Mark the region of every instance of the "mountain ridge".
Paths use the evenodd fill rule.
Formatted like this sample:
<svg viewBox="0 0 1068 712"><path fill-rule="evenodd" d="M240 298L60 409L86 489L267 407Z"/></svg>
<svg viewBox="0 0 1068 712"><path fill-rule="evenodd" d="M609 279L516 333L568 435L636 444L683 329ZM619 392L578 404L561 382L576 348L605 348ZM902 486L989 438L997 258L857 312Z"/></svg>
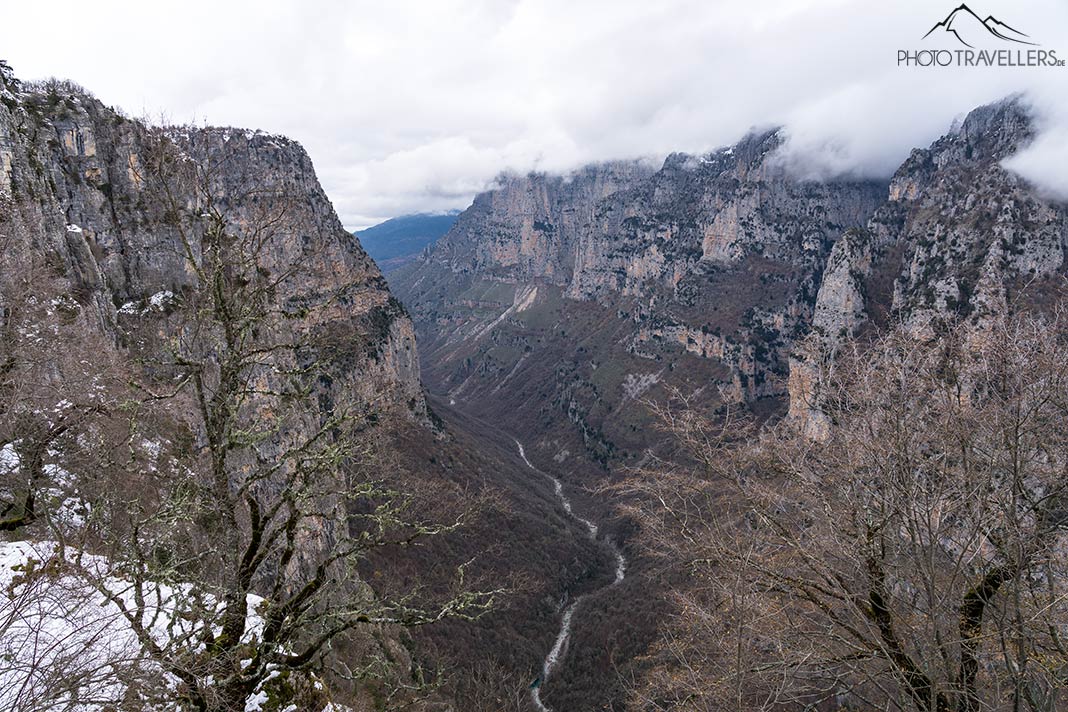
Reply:
<svg viewBox="0 0 1068 712"><path fill-rule="evenodd" d="M775 159L782 138L775 132L752 134L734 147L701 157L674 154L656 171L624 175L593 165L563 177L537 175L515 177L477 198L445 237L391 280L415 319L427 388L453 406L522 433L528 455L552 463L570 491L610 491L624 475L669 448L643 402L680 403L701 413L744 412L757 422L787 418L815 439L825 433L817 368L835 357L838 345L902 324L921 337L952 321L992 319L1025 293L1034 301L1064 277L1068 211L1004 168L1002 161L1028 145L1035 134L1031 113L1018 98L972 109L962 123L925 148L916 148L887 181L815 183L791 179ZM596 615L574 623L568 657L555 674L549 705L554 709L596 709L622 693L592 686L597 670L615 664L602 655L609 641L629 640L615 652L622 660L648 646L647 621L670 613L652 608L636 618L631 595L647 600L666 592L630 588L652 564L629 545L633 524L618 512L628 503L591 500L582 503L625 550L635 575L604 595ZM623 674L641 676L640 663Z"/></svg>
<svg viewBox="0 0 1068 712"><path fill-rule="evenodd" d="M458 209L439 213L415 213L394 217L373 226L352 233L385 273L396 270L417 257L419 253L435 242L449 230L462 211Z"/></svg>
<svg viewBox="0 0 1068 712"><path fill-rule="evenodd" d="M476 509L463 530L418 547L372 555L345 583L360 595L410 586L414 576L423 591L449 592L450 562L462 563L471 581L522 581L506 606L477 622L449 621L408 634L378 623L340 648L354 669L372 660L389 660L395 667L370 681L335 680L339 698L370 709L388 686L419 688L422 669L448 671L461 660L480 669L496 692L512 677L525 677L541 666L542 648L556 634L555 602L610 574L611 562L595 543L569 533L570 524L545 483L525 475L516 454L496 450L476 428L447 413L444 421L428 406L420 380L413 324L403 306L393 297L378 267L340 222L306 152L294 141L262 132L230 128L150 127L108 108L79 86L61 81L24 85L0 62L0 231L6 268L0 272L0 325L5 378L8 364L34 355L42 338L56 364L49 370L59 387L77 389L81 381L65 368L90 368L126 384L157 357L143 346L181 338L186 301L197 279L185 253L181 227L211 215L201 194L210 193L219 212L239 226L268 224L261 267L285 273L297 263L306 269L301 279L281 281L266 293L284 317L277 337L305 328L327 336L322 352L306 353L322 374L312 386L316 406L303 415L302 427L315 427L339 402L353 409L371 408L376 434L367 444L389 462L379 474L408 498L421 517L455 516L468 508ZM162 150L205 181L173 180L170 199L156 184L156 152ZM5 280L22 276L5 261L24 256L47 277L13 291ZM451 693L466 701L487 693L471 681L450 679L449 688L430 696L439 705ZM41 320L28 331L18 329L27 309L6 300L28 290ZM151 445L179 426L184 414L174 415L179 424L143 424L141 434ZM0 443L16 441L25 421L0 418ZM328 534L310 533L302 557ZM265 457L275 453L277 437L266 439ZM119 476L107 488L118 492L129 484ZM196 439L175 439L199 453ZM75 485L83 474L71 467Z"/></svg>

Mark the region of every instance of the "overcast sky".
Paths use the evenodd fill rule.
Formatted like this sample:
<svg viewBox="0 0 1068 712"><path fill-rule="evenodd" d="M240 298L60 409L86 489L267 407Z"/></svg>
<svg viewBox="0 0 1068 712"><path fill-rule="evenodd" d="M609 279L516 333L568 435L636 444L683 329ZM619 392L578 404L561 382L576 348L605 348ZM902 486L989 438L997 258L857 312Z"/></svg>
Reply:
<svg viewBox="0 0 1068 712"><path fill-rule="evenodd" d="M793 153L812 174L888 175L913 147L929 144L972 107L1021 90L1036 98L1047 131L1032 152L1013 163L1028 176L1068 197L1068 68L898 68L898 49L960 48L947 37L920 39L957 4L924 0L512 0L333 1L295 0L140 2L54 1L7 3L0 16L0 54L23 80L59 75L80 82L103 100L132 114L264 129L298 139L310 153L325 188L346 225L357 229L403 213L464 207L503 170L563 171L589 161L646 156L659 158L671 151L705 151L733 142L754 126L786 125ZM1068 60L1068 4L1063 0L968 0L982 17L992 14Z"/></svg>

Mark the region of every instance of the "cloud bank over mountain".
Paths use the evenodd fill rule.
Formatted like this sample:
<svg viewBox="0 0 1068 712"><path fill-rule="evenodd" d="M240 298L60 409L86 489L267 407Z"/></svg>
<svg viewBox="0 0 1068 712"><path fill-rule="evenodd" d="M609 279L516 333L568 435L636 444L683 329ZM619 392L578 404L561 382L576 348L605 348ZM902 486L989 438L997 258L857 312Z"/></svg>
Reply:
<svg viewBox="0 0 1068 712"><path fill-rule="evenodd" d="M576 3L572 0L438 0L434 2L318 1L314 12L298 1L156 3L110 2L98 7L66 0L46 5L24 3L7 9L0 31L0 53L23 78L63 75L93 88L103 100L135 114L165 112L171 120L260 127L289 135L305 144L346 225L356 229L398 214L462 207L502 170L565 170L589 161L707 150L731 143L754 126L784 125L790 140L786 161L811 176L887 174L916 146L923 146L974 106L1017 92L1028 92L1049 130L1033 151L1011 162L1024 175L1067 193L1061 169L1068 108L1066 68L897 67L897 50L949 48L946 37L922 37L956 5L913 0L879 6L860 0L768 0L756 4L715 0L618 0ZM1068 7L1056 0L978 0L969 5L982 17L993 15L1068 59ZM54 41L46 45L21 28L47 26Z"/></svg>

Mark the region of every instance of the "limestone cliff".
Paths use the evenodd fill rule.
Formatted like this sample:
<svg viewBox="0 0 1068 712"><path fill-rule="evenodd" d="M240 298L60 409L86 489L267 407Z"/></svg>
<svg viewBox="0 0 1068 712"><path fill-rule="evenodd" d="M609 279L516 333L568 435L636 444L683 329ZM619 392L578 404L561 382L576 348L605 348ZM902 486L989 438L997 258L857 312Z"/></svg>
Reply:
<svg viewBox="0 0 1068 712"><path fill-rule="evenodd" d="M555 455L578 448L600 461L640 449L646 432L630 403L635 382L652 396L674 386L709 402L755 402L785 393L788 354L796 336L808 329L823 267L834 243L847 229L863 227L886 194L886 185L877 181L813 182L792 177L777 156L783 140L776 131L751 134L734 146L703 156L671 155L657 171L636 162L589 166L567 176L506 177L493 190L479 196L447 235L416 264L399 271L392 282L418 323L429 386L473 407L521 422L567 419L581 443L552 427ZM516 397L515 388L523 388L518 409L503 402Z"/></svg>
<svg viewBox="0 0 1068 712"><path fill-rule="evenodd" d="M856 333L866 323L877 329L891 321L904 323L917 334L934 334L945 320L970 319L977 323L1013 307L1014 300L1037 301L1065 270L1065 251L1068 244L1068 207L1047 197L1007 169L1002 163L1029 143L1035 133L1030 113L1020 101L1011 99L973 110L961 124L927 148L915 150L891 179L888 199L864 229L838 241L819 289L811 337L791 359L791 414L820 431L809 419L820 417L813 409L819 389L812 383L818 363L832 357L842 339Z"/></svg>
<svg viewBox="0 0 1068 712"><path fill-rule="evenodd" d="M558 602L611 575L604 553L560 511L550 483L531 477L511 446L494 447L485 422L453 419L443 405L444 421L429 410L422 390L412 321L358 241L342 228L303 148L284 137L234 128L155 128L130 119L68 82L21 85L0 61L0 249L6 271L0 271L0 338L17 343L0 342L0 375L7 374L9 354L40 361L54 382L69 390L111 378L129 384L152 355L146 343L164 347L182 328L194 279L181 233L214 206L236 232L255 229L262 242L257 264L273 275L300 264L299 277L276 281L271 292L272 328L315 331L314 352L299 355L315 366L313 407L286 421L287 430L320 423L338 402L370 415L381 466L366 474L411 500L412 516L430 522L449 521L467 511L464 528L412 547L382 547L343 583L363 597L370 581L377 596L408 599L414 587L428 607L454 592L457 565L469 581L489 582L486 589L523 581L505 609L492 611L476 625L452 619L404 636L393 628L374 625L337 648L355 670L367 659L391 663L382 679L358 679L344 700L361 712L382 704L382 687L398 681L411 687L425 668L441 670L447 690L431 699L455 698L457 707L468 709L503 690L457 670L491 671L502 679L532 680L557 629ZM4 409L0 407L0 445L17 437ZM257 441L258 454L270 461L278 436ZM32 278L10 280L13 265L32 265ZM175 438L174 448L196 453L197 443ZM104 485L118 490L128 485L120 473ZM180 169L163 176L161 156ZM332 522L308 538L329 538ZM143 434L150 447L159 434L147 429ZM23 304L7 298L16 291Z"/></svg>
<svg viewBox="0 0 1068 712"><path fill-rule="evenodd" d="M388 392L389 398L417 416L424 413L412 324L401 305L392 298L378 268L341 224L317 180L310 159L300 145L286 138L254 131L214 128L155 131L104 105L79 88L62 81L23 88L6 67L0 77L0 195L4 200L7 238L54 261L85 313L85 324L120 341L120 322L130 323L154 295L179 294L192 283L173 210L193 210L203 199L191 185L178 185L173 206L161 198L147 156L167 144L196 165L235 222L248 221L256 214L275 209L282 213L265 252L270 267L279 267L298 259L308 262L311 278L300 288L305 294L278 294L279 301L317 293L344 292L346 299L337 305L333 316L372 336L365 355L352 367L353 379L336 387L358 389L366 400ZM288 204L271 206L283 195Z"/></svg>
<svg viewBox="0 0 1068 712"><path fill-rule="evenodd" d="M286 432L256 440L257 454L266 461L302 427L313 433L327 420L333 403L342 402L413 424L429 422L416 359L413 326L403 307L390 294L378 269L343 227L317 180L309 157L297 143L275 135L231 129L159 129L128 119L70 83L55 81L25 87L0 62L0 241L5 273L0 294L0 331L5 339L2 370L6 375L24 361L35 360L52 388L36 402L28 401L25 412L49 412L61 397L90 400L110 384L143 381L154 360L148 341L165 345L183 331L184 297L194 292L195 279L184 230L206 210L210 199L234 229L260 230L257 268L268 274L283 274L292 264L306 265L299 280L276 280L268 312L287 314L264 329L330 332L337 338L316 340L333 348L303 357L326 363L314 386L319 408L286 422ZM195 461L198 446L179 425L191 410L177 401L167 415L140 426L138 441L158 455L163 442ZM351 642L356 662L385 654L397 662L403 680L409 656L396 630L379 629ZM299 568L341 523L324 519L295 534L300 543L292 565ZM3 442L19 444L27 427L4 406ZM103 491L121 491L136 480L136 467L109 472ZM374 596L357 576L343 583L354 598ZM176 171L164 181L159 174L160 155L173 157ZM101 473L74 471L69 486L77 488ZM4 378L5 400L29 386ZM362 687L345 698L357 705L370 694ZM109 413L121 421L124 400ZM50 452L49 457L77 457L76 453Z"/></svg>
<svg viewBox="0 0 1068 712"><path fill-rule="evenodd" d="M509 282L541 282L564 286L571 283L576 273L582 271L577 250L600 201L649 176L653 169L639 162L619 162L584 168L566 177L543 174L505 175L499 178L497 188L479 195L472 206L462 213L454 227L433 249L435 262L459 273L472 271Z"/></svg>

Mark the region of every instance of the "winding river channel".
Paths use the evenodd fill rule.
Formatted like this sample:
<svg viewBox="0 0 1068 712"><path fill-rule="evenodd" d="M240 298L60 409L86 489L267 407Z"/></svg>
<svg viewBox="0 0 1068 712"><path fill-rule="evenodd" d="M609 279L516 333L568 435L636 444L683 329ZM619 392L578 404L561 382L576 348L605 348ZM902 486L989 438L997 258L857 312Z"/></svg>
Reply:
<svg viewBox="0 0 1068 712"><path fill-rule="evenodd" d="M531 694L534 705L541 712L553 712L541 699L541 691L565 654L575 617L583 601L591 595L596 595L596 591L575 599L564 608L561 618L559 631L552 647L544 659L541 677L531 688ZM515 439L521 458L530 469L552 481L555 493L567 514L577 522L584 526L590 538L596 540L598 536L598 526L593 522L575 513L571 502L564 491L562 483L559 479L534 467L527 457L522 443ZM607 537L605 541L611 549L616 559L615 579L610 586L618 585L626 576L627 560L619 547Z"/></svg>

